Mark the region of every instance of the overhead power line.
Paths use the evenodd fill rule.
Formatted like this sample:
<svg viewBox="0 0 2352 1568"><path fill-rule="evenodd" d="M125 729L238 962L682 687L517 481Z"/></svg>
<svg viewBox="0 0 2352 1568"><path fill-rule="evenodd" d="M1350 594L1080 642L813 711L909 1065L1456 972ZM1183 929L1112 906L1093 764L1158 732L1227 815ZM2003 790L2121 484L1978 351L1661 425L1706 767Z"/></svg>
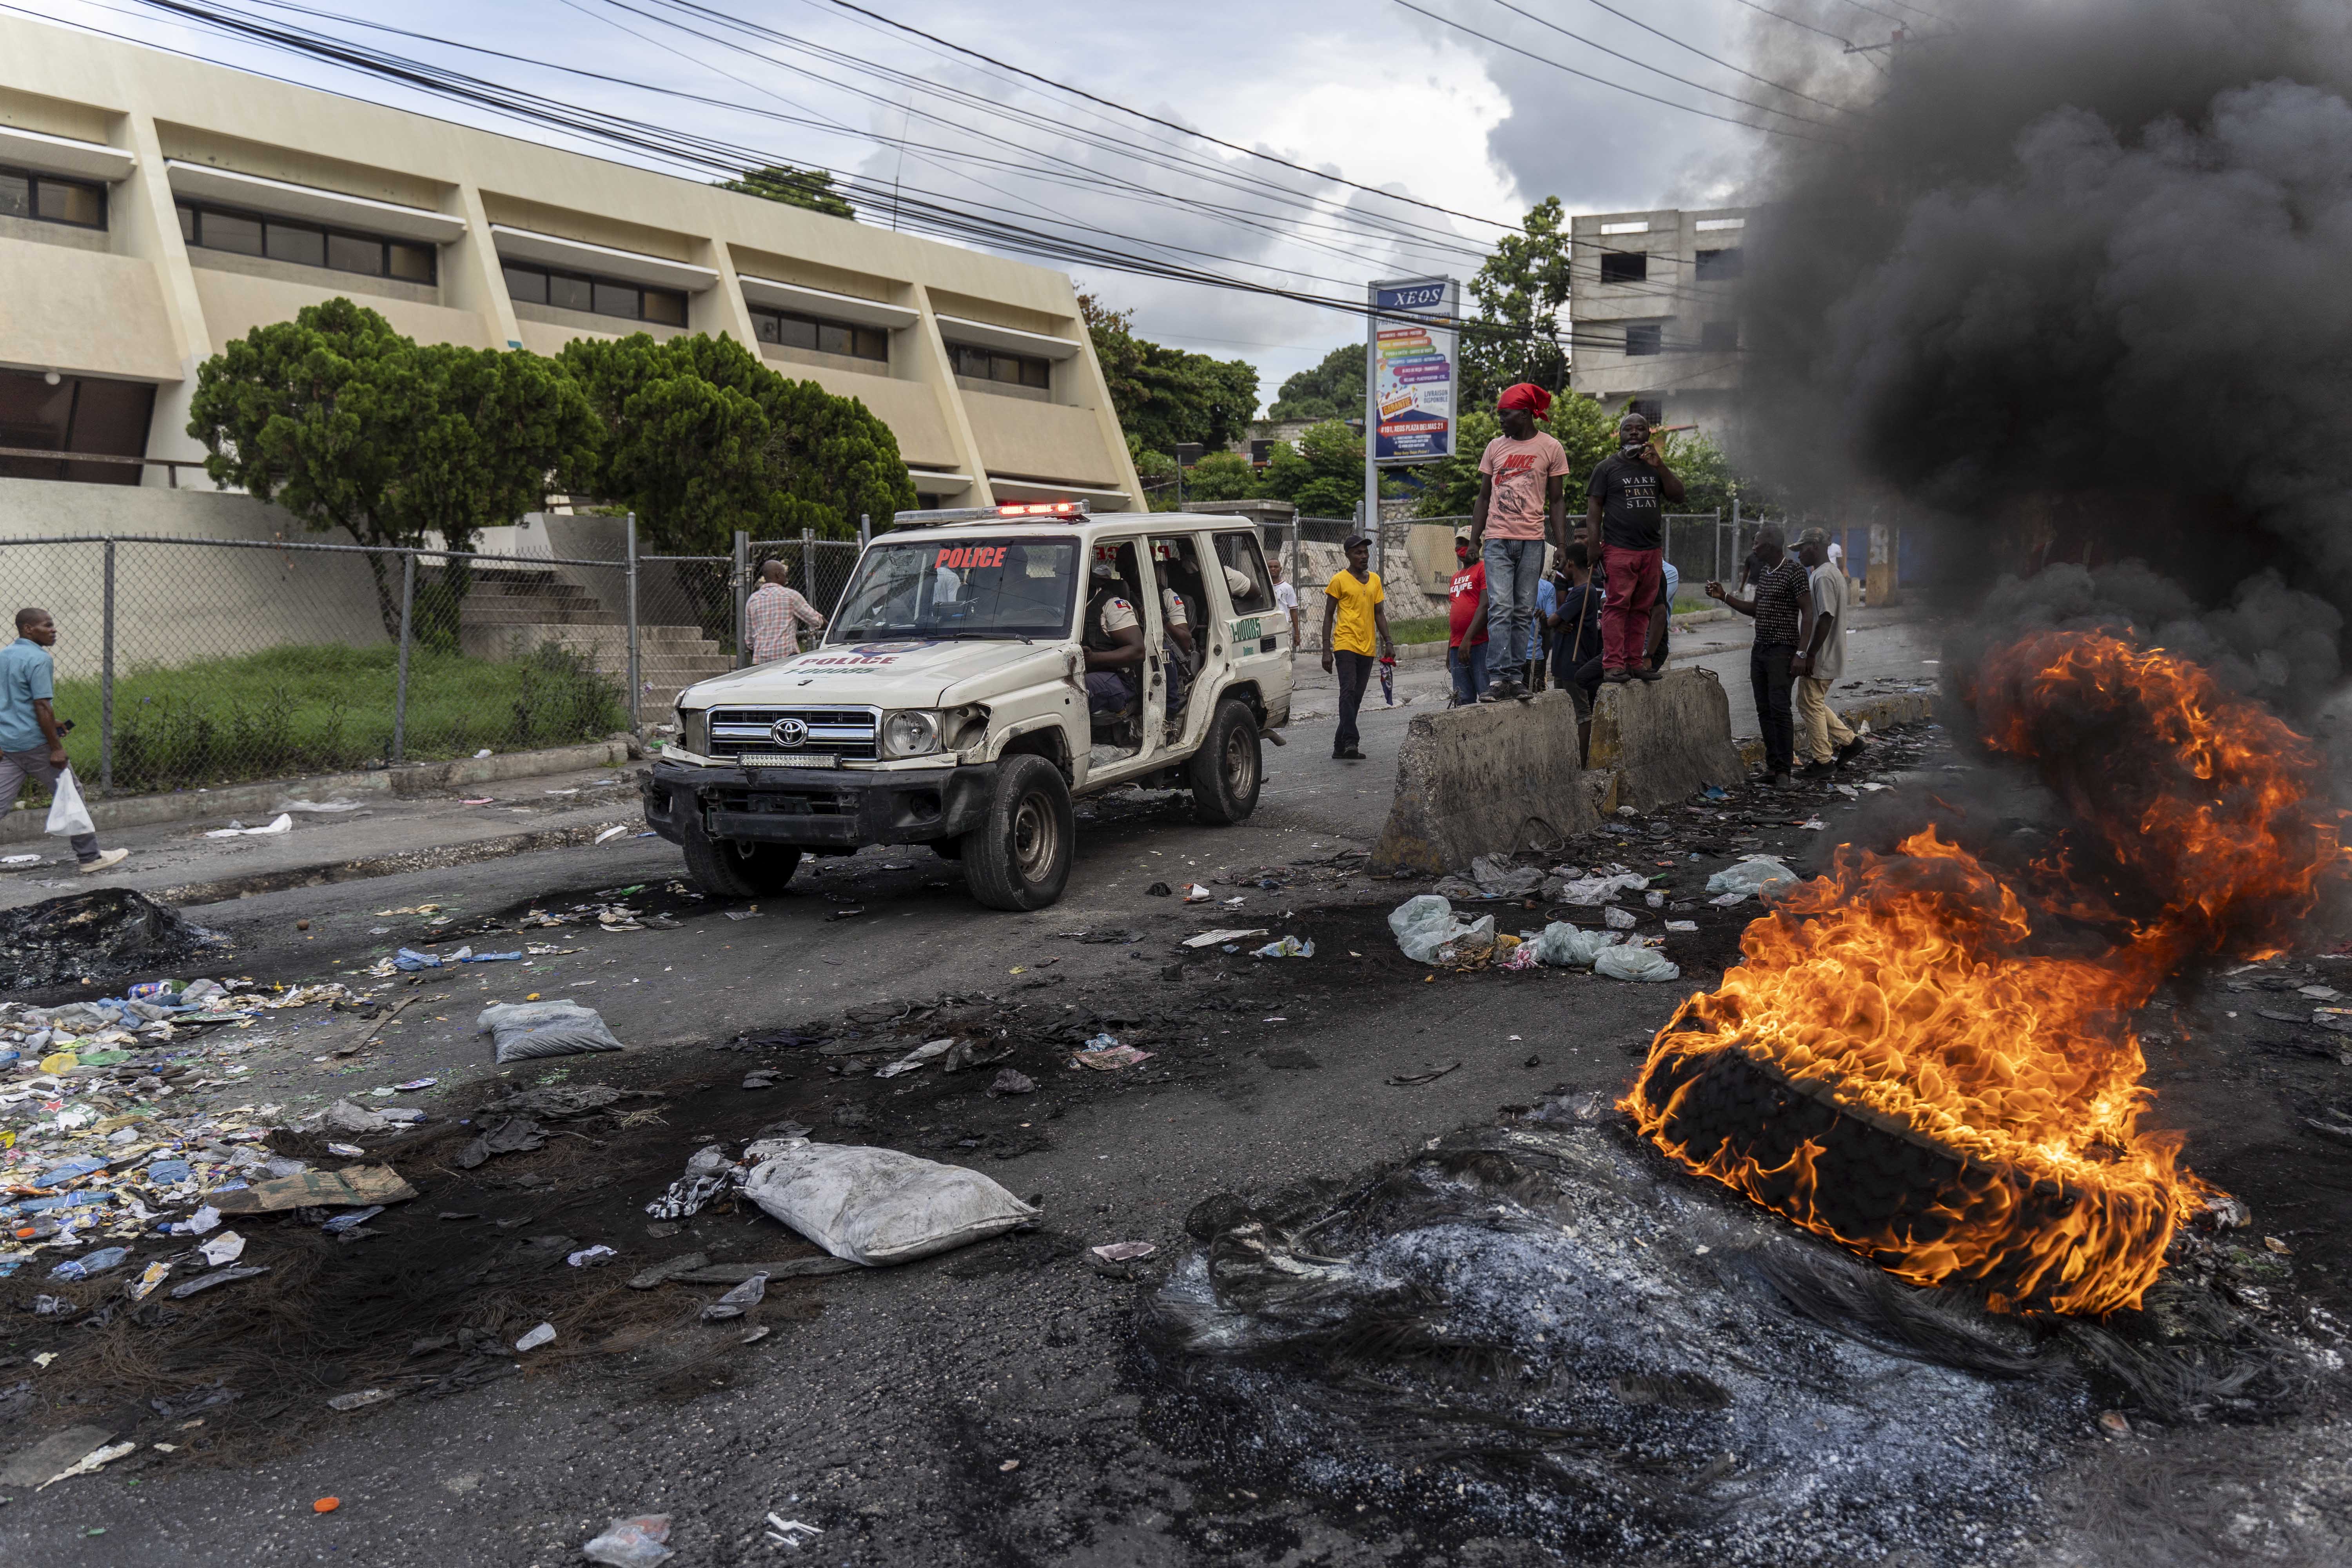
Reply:
<svg viewBox="0 0 2352 1568"><path fill-rule="evenodd" d="M1675 46L1758 83L1839 112L1853 112L1852 106L1822 99L1793 87L1775 81L1714 55L1600 0L1589 0L1591 4L1610 15Z"/></svg>
<svg viewBox="0 0 2352 1568"><path fill-rule="evenodd" d="M1687 86L1739 105L1826 129L1837 129L1827 122L1726 91L1664 69L1546 19L1507 0L1493 0L1494 5L1560 36L1678 84Z"/></svg>
<svg viewBox="0 0 2352 1568"><path fill-rule="evenodd" d="M1742 128L1798 140L1822 142L1830 140L1775 126L1741 121L1732 116L1664 98L1581 69L1512 44L1422 6L1412 0L1393 0L1402 7L1446 27L1458 31L1504 50L1570 75L1643 100Z"/></svg>

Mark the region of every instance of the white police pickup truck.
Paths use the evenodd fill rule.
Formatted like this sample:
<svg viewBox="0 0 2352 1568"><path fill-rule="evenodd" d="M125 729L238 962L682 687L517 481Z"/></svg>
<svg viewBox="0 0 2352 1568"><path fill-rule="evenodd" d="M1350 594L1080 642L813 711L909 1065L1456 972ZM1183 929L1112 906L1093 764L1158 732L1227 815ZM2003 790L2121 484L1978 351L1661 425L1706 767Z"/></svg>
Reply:
<svg viewBox="0 0 2352 1568"><path fill-rule="evenodd" d="M1261 736L1288 722L1293 648L1288 616L1277 608L1255 527L1237 519L1175 513L1089 514L1082 502L903 513L865 550L819 645L794 656L700 682L678 697L677 732L643 779L646 822L682 848L689 876L712 897L748 898L781 890L805 855L846 855L867 844L925 844L963 866L973 896L992 908L1033 910L1054 903L1066 889L1074 850L1073 799L1129 784L1190 790L1201 821L1234 824L1255 810L1262 780Z"/></svg>

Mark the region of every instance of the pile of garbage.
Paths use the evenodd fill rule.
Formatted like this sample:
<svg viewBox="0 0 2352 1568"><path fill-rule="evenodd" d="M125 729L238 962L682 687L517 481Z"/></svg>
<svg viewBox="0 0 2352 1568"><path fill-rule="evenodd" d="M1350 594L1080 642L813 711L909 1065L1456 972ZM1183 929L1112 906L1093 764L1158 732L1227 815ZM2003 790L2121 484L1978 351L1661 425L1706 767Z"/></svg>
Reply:
<svg viewBox="0 0 2352 1568"><path fill-rule="evenodd" d="M68 984L94 984L99 977L168 966L203 951L226 946L223 935L186 922L175 910L131 889L103 889L58 897L0 913L0 990L25 990Z"/></svg>
<svg viewBox="0 0 2352 1568"><path fill-rule="evenodd" d="M1566 921L1552 921L1539 931L1497 932L1492 913L1464 921L1445 898L1432 893L1410 900L1391 912L1389 923L1404 954L1416 962L1466 971L1489 966L1519 970L1539 965L1588 971L1615 980L1658 983L1680 979L1681 969L1664 954L1664 936L1637 937L1631 918L1598 930Z"/></svg>
<svg viewBox="0 0 2352 1568"><path fill-rule="evenodd" d="M126 996L47 1007L0 1002L0 1279L48 1261L60 1278L82 1278L131 1265L131 1251L147 1244L173 1249L163 1273L185 1263L186 1238L205 1236L233 1211L332 1204L343 1187L330 1183L326 1196L280 1204L271 1185L324 1174L264 1147L269 1131L287 1122L279 1107L243 1105L215 1111L192 1103L194 1089L235 1087L247 1069L234 1058L266 1040L249 1032L268 1011L329 1005L365 1011L372 999L338 983L282 989L236 978L143 983ZM368 1130L387 1130L425 1114L387 1106L373 1112L343 1106L344 1121L366 1116ZM338 1107L312 1118L340 1127ZM122 1244L80 1256L100 1241Z"/></svg>

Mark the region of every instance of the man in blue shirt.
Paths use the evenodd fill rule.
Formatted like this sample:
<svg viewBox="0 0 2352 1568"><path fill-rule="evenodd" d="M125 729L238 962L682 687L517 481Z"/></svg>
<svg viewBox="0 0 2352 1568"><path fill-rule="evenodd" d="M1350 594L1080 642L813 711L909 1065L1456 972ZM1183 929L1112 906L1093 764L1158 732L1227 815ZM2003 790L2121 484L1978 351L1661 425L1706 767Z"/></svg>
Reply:
<svg viewBox="0 0 2352 1568"><path fill-rule="evenodd" d="M58 635L48 611L26 607L16 613L16 641L0 648L0 800L12 808L27 777L54 788L68 762L62 730L53 712L53 658L48 650ZM84 875L102 872L125 859L129 851L119 848L100 852L95 834L74 835L70 841Z"/></svg>

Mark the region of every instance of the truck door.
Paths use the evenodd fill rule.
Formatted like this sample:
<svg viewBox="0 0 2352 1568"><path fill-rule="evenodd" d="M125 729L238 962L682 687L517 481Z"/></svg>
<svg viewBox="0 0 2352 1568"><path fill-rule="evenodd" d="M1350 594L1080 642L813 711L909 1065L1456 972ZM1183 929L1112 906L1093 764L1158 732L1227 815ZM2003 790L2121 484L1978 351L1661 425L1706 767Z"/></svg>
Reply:
<svg viewBox="0 0 2352 1568"><path fill-rule="evenodd" d="M1155 576L1141 537L1098 539L1094 547L1094 561L1112 565L1143 629L1146 655L1139 669L1140 704L1136 729L1141 742L1135 751L1119 750L1121 753L1088 769L1088 779L1112 778L1144 770L1164 747L1169 674L1164 650L1165 625Z"/></svg>
<svg viewBox="0 0 2352 1568"><path fill-rule="evenodd" d="M1214 624L1208 658L1227 661L1231 684L1255 686L1270 728L1287 724L1291 686L1291 632L1287 616L1277 606L1255 529L1219 530L1211 536L1218 581L1213 586L1226 596L1227 613Z"/></svg>
<svg viewBox="0 0 2352 1568"><path fill-rule="evenodd" d="M1203 567L1212 558L1202 536L1190 532L1152 537L1149 552L1159 581L1159 602L1163 614L1164 648L1171 659L1171 703L1165 732L1171 745L1194 745L1204 733L1214 705L1214 696L1225 683L1225 644L1217 603L1211 595Z"/></svg>

